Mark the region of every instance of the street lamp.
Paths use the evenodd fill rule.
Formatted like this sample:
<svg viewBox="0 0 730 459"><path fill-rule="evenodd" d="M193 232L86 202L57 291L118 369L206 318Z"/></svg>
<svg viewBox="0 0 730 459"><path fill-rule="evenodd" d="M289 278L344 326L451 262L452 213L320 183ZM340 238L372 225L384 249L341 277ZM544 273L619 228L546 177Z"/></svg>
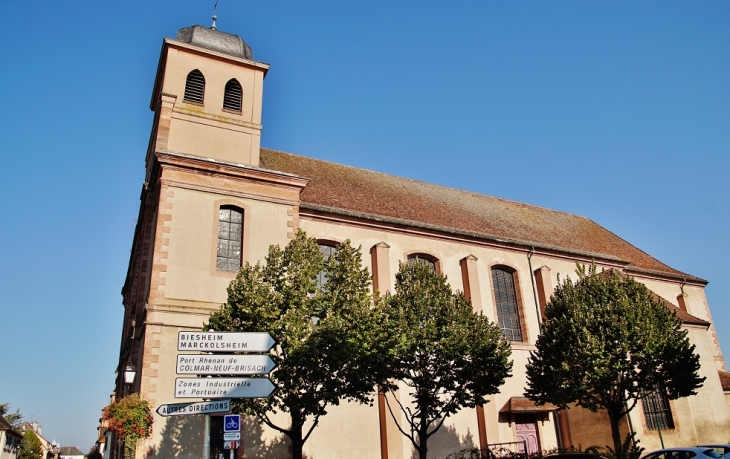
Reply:
<svg viewBox="0 0 730 459"><path fill-rule="evenodd" d="M131 363L128 363L124 371L124 376L125 384L129 385L133 384L136 376L136 369L133 363L129 362Z"/></svg>

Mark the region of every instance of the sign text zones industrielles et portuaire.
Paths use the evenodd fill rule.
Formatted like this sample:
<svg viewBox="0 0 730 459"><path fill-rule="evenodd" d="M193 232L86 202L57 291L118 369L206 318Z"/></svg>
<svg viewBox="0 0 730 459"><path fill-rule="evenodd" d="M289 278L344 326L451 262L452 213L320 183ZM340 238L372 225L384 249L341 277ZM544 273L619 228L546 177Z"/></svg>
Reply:
<svg viewBox="0 0 730 459"><path fill-rule="evenodd" d="M176 378L175 383L175 398L263 398L267 397L274 391L275 387L271 381L267 378L211 378Z"/></svg>
<svg viewBox="0 0 730 459"><path fill-rule="evenodd" d="M178 334L178 351L228 352L268 352L276 343L274 339L267 333L263 332L204 332L180 331Z"/></svg>

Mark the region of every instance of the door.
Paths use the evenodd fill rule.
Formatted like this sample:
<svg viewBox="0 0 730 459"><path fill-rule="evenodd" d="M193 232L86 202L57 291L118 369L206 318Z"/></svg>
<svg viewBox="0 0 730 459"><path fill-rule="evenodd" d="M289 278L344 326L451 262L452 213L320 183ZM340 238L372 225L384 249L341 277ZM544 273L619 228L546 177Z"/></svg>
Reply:
<svg viewBox="0 0 730 459"><path fill-rule="evenodd" d="M527 453L530 454L540 451L540 447L539 436L536 422L533 415L527 415L524 414L515 416L515 424L517 441L524 442L520 446L520 452L524 452L524 446L526 443L527 449Z"/></svg>

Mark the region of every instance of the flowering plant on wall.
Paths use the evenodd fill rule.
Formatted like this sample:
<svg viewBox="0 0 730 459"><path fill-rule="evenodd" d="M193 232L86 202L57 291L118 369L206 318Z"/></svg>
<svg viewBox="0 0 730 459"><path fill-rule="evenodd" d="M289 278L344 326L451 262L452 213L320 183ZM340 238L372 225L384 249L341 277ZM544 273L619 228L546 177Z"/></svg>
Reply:
<svg viewBox="0 0 730 459"><path fill-rule="evenodd" d="M133 458L137 442L141 438L146 438L150 436L153 422L153 418L147 401L141 399L137 394L133 394L113 402L103 409L102 419L108 422L108 428L117 434L120 440L124 441L125 458Z"/></svg>

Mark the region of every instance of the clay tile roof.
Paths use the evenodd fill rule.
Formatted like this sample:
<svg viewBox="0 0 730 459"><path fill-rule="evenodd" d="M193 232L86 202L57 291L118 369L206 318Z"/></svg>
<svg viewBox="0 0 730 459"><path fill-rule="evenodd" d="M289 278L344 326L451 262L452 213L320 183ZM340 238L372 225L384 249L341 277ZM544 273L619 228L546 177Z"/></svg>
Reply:
<svg viewBox="0 0 730 459"><path fill-rule="evenodd" d="M295 174L311 180L301 194L301 208L322 211L409 225L486 239L628 263L625 269L706 283L706 281L669 267L587 218L512 201L320 160L262 148L260 158L262 168Z"/></svg>
<svg viewBox="0 0 730 459"><path fill-rule="evenodd" d="M76 447L71 446L69 447L61 447L60 450L60 454L66 456L66 455L71 456L76 456L80 455L82 456L85 454Z"/></svg>
<svg viewBox="0 0 730 459"><path fill-rule="evenodd" d="M12 428L10 424L4 417L0 416L0 430L12 430Z"/></svg>
<svg viewBox="0 0 730 459"><path fill-rule="evenodd" d="M557 411L558 407L554 405L547 403L539 406L534 402L525 397L511 397L499 412L502 413L527 413Z"/></svg>
<svg viewBox="0 0 730 459"><path fill-rule="evenodd" d="M723 371L718 371L718 373L721 383L723 391L727 392L730 391L730 373Z"/></svg>

